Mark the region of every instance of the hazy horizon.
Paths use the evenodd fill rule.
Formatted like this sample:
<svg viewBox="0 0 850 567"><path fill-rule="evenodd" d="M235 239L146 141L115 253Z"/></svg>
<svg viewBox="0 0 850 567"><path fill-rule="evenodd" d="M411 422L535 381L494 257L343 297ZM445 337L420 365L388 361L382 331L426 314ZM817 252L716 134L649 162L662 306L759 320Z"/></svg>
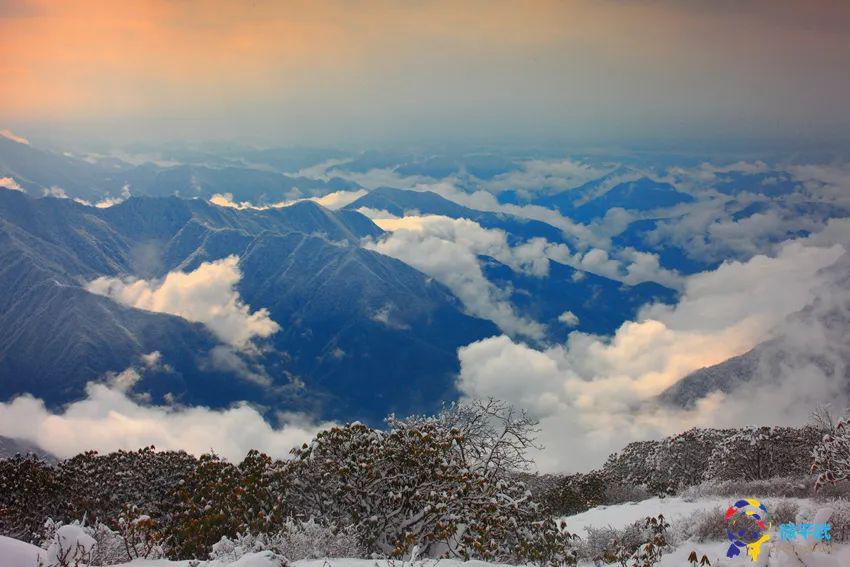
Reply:
<svg viewBox="0 0 850 567"><path fill-rule="evenodd" d="M5 80L0 90L0 124L37 138L115 143L196 140L246 140L265 145L384 147L400 144L514 144L652 147L766 147L847 146L850 115L845 103L850 97L850 6L836 1L671 2L667 1L471 2L248 3L150 1L117 5L94 1L71 4L14 0L0 3L0 49Z"/></svg>

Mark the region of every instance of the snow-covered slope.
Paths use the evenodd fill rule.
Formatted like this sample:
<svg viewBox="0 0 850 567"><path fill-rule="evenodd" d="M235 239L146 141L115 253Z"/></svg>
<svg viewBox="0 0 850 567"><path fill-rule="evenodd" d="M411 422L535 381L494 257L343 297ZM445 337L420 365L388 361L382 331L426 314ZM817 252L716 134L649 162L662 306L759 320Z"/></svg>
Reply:
<svg viewBox="0 0 850 567"><path fill-rule="evenodd" d="M747 556L728 559L725 554L730 545L726 540L703 542L689 540L677 542L675 549L663 555L659 567L683 567L687 565L687 556L695 550L700 558L705 554L711 562L712 567L728 567L750 565L761 567L850 567L850 544L819 544L813 548L812 542L792 545L787 542L777 542L775 533L772 544L764 544L759 562L753 563ZM728 507L733 499L728 497L708 497L690 500L679 497L660 498L656 497L639 502L597 507L582 513L564 518L567 529L583 538L587 537L587 528L607 528L621 529L647 517L663 514L672 527L670 532L675 532L677 523L686 522L699 511ZM806 499L784 499L780 500L798 503L800 509L820 509L825 505ZM592 567L592 562L584 561L579 563L579 567ZM771 499L765 499L766 505L771 508Z"/></svg>

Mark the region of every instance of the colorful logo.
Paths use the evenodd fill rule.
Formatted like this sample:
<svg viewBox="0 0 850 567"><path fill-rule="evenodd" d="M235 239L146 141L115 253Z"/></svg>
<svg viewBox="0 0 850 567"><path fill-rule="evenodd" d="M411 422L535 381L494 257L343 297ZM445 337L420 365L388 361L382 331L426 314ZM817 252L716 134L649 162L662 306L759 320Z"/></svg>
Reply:
<svg viewBox="0 0 850 567"><path fill-rule="evenodd" d="M768 531L771 527L769 514L765 506L756 499L741 499L728 508L725 515L727 526L727 537L731 543L726 555L730 558L740 555L742 548L746 548L747 554L755 561L759 558L762 544L770 539Z"/></svg>

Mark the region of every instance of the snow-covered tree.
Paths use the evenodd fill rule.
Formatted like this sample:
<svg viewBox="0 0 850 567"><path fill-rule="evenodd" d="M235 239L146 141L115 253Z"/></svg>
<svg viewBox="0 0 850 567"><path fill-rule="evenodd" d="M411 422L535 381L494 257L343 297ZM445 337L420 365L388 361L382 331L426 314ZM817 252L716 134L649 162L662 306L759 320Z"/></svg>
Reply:
<svg viewBox="0 0 850 567"><path fill-rule="evenodd" d="M313 520L303 522L289 518L277 533L239 534L235 538L224 537L211 548L210 559L226 562L235 562L246 554L270 551L276 556L285 558L290 561L313 559L353 557L363 557L367 555L354 528L350 526L345 527L325 526Z"/></svg>
<svg viewBox="0 0 850 567"><path fill-rule="evenodd" d="M293 491L294 507L302 513L339 525L356 525L370 551L395 557L409 557L414 549L426 557L449 556L499 560L567 561L571 556L568 535L562 533L514 473L528 463L524 452L533 442L534 421L506 405L490 401L449 406L439 416L388 420L388 431L378 431L357 423L321 432L313 443L296 450Z"/></svg>
<svg viewBox="0 0 850 567"><path fill-rule="evenodd" d="M238 466L211 455L203 455L195 468L177 490L177 503L174 517L169 529L171 555L178 558L206 558L213 544L225 537L235 537L239 534L251 533L256 534L273 532L284 524L285 516L285 502L289 483L286 463L274 461L264 454L252 450Z"/></svg>
<svg viewBox="0 0 850 567"><path fill-rule="evenodd" d="M850 479L850 420L846 419L839 420L831 432L827 432L813 450L813 462L810 470L817 475L816 490L827 484L833 484Z"/></svg>
<svg viewBox="0 0 850 567"><path fill-rule="evenodd" d="M612 455L606 463L603 470L608 473L612 482L646 486L652 493L663 494L674 493L682 488L697 484L703 480L705 472L709 465L712 454L721 441L732 434L735 430L703 429L695 428L679 434L656 441L642 441L630 443L620 453Z"/></svg>
<svg viewBox="0 0 850 567"><path fill-rule="evenodd" d="M55 472L60 488L58 507L50 513L53 518L68 522L86 517L89 523L100 521L118 530L117 521L125 514L128 507L135 507L139 514L144 514L161 523L166 523L174 510L174 491L186 479L197 464L196 458L181 451L157 451L152 447L146 447L136 451L118 451L102 455L93 451L80 454L59 464Z"/></svg>
<svg viewBox="0 0 850 567"><path fill-rule="evenodd" d="M17 455L9 459L0 460L0 534L33 543L39 542L45 520L57 510L60 486L53 468L38 457Z"/></svg>
<svg viewBox="0 0 850 567"><path fill-rule="evenodd" d="M812 452L821 435L815 428L807 426L801 428L779 427L752 427L740 429L721 440L711 455L705 478L713 480L761 480L779 476L792 476L806 474L810 467Z"/></svg>

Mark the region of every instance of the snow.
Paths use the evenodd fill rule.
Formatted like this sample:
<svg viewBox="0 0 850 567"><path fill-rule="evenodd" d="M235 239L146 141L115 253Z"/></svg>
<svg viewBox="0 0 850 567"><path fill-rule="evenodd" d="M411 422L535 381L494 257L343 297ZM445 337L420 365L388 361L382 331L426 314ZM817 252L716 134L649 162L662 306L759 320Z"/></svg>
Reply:
<svg viewBox="0 0 850 567"><path fill-rule="evenodd" d="M850 567L850 544L796 543L772 541L764 545L759 561L755 563L745 556L729 559L724 556L729 545L727 541L699 542L689 540L682 543L675 549L663 555L659 567L684 567L691 551L696 551L699 557L707 555L713 567ZM672 523L689 516L700 510L728 507L729 497L709 497L692 500L678 497L652 498L641 502L598 507L576 515L564 518L570 531L584 536L586 527L611 527L619 529L648 516L663 514ZM47 558L50 553L27 543L0 536L0 567L38 567L38 557ZM280 567L279 558L269 551L247 554L235 561L202 561L197 567ZM368 559L317 559L291 562L292 567L392 567L400 562ZM190 567L190 561L135 560L120 567ZM61 527L57 535L64 542L76 541L88 546L87 534L70 525ZM498 564L476 561L440 560L439 567L494 567ZM406 567L434 567L436 561L430 560L405 561ZM820 520L827 518L832 511L828 504L820 504L815 517ZM817 504L810 500L794 499L800 506ZM579 562L579 567L593 567L590 561Z"/></svg>
<svg viewBox="0 0 850 567"><path fill-rule="evenodd" d="M713 567L734 567L743 566L768 567L850 567L850 544L817 545L814 550L811 543L772 542L764 545L758 563L745 556L729 559L725 555L729 545L726 540L714 542L685 541L672 551L663 555L659 567L681 567L688 564L687 558L691 551L696 551L699 557L707 555ZM664 515L671 524L688 517L698 511L729 507L731 499L727 497L707 497L694 500L677 497L659 498L655 497L641 502L598 507L579 514L563 518L569 531L585 537L587 527L599 528L608 527L619 529L650 516ZM820 506L815 515L816 521L826 522L832 510L828 505L816 504L812 500L783 498L798 503L801 507ZM580 562L578 567L591 567L593 562ZM765 499L766 505L770 508L772 499Z"/></svg>
<svg viewBox="0 0 850 567"><path fill-rule="evenodd" d="M711 497L695 499L686 499L679 497L669 497L663 498L655 497L639 502L635 502L609 506L600 506L579 514L561 518L566 524L567 530L580 536L584 536L586 527L609 527L620 529L650 516L663 515L671 525L677 520L689 517L699 510L710 510L720 508L724 510L735 500L730 497ZM782 498L781 500L795 502L802 506L811 502L806 499ZM763 500L770 510L772 500L768 498Z"/></svg>
<svg viewBox="0 0 850 567"><path fill-rule="evenodd" d="M72 563L76 561L82 562L86 557L89 557L96 544L95 540L91 536L87 534L84 528L78 524L68 524L58 528L53 542L43 554L46 565L52 565L58 563L60 557L65 557L67 561Z"/></svg>
<svg viewBox="0 0 850 567"><path fill-rule="evenodd" d="M43 550L33 545L14 539L3 536L0 536L0 558L2 558L2 567L35 567L38 561L39 553L43 553Z"/></svg>
<svg viewBox="0 0 850 567"><path fill-rule="evenodd" d="M669 497L663 498L655 497L639 502L597 507L576 515L561 518L566 524L567 530L580 536L585 536L585 527L609 527L620 529L650 516L664 515L668 522L672 524L675 520L688 517L699 510L708 510L716 508L726 509L730 504L732 499L728 497L714 497L695 500L686 500L680 497Z"/></svg>

